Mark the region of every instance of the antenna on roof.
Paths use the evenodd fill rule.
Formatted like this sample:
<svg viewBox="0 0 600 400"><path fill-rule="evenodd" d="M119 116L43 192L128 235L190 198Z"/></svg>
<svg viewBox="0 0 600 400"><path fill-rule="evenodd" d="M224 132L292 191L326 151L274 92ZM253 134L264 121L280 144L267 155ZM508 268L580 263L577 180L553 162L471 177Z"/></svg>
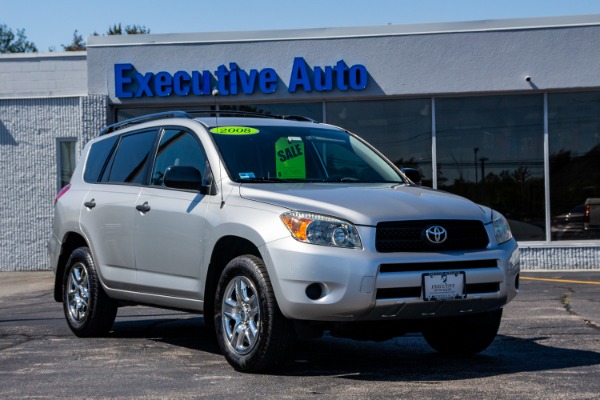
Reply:
<svg viewBox="0 0 600 400"><path fill-rule="evenodd" d="M220 109L217 103L217 97L219 96L219 92L217 87L213 87L211 94L214 98L215 117L217 126L219 125L218 121L219 113Z"/></svg>

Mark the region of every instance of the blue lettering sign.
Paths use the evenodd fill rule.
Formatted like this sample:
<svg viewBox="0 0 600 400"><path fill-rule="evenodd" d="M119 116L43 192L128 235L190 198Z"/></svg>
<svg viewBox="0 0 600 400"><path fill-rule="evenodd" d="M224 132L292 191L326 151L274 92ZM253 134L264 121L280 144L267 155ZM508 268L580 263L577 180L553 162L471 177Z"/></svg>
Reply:
<svg viewBox="0 0 600 400"><path fill-rule="evenodd" d="M137 72L134 76L139 86L136 92L135 97L140 97L147 96L151 97L155 95L154 94L151 89L150 86L154 74L149 72L143 75L138 73Z"/></svg>
<svg viewBox="0 0 600 400"><path fill-rule="evenodd" d="M348 91L348 68L346 64L343 60L339 60L334 68L334 72L336 76L337 88L342 91Z"/></svg>
<svg viewBox="0 0 600 400"><path fill-rule="evenodd" d="M204 71L201 73L198 71L192 71L192 90L193 94L198 96L211 94L211 90L212 76L209 71Z"/></svg>
<svg viewBox="0 0 600 400"><path fill-rule="evenodd" d="M132 98L134 94L130 91L125 90L125 85L130 85L132 82L132 78L128 76L134 68L132 64L115 64L115 90L117 98Z"/></svg>
<svg viewBox="0 0 600 400"><path fill-rule="evenodd" d="M157 95L161 97L165 97L170 95L173 89L173 77L168 73L163 71L156 74L155 77L155 91Z"/></svg>
<svg viewBox="0 0 600 400"><path fill-rule="evenodd" d="M266 94L274 93L277 88L277 82L278 78L277 74L275 70L271 68L266 68L261 70L259 76L259 87L262 92Z"/></svg>
<svg viewBox="0 0 600 400"><path fill-rule="evenodd" d="M344 60L339 60L335 66L315 67L313 72L309 67L305 60L301 57L294 58L288 89L289 93L294 93L300 88L307 93L313 90L320 92L327 92L335 90L346 91L350 89L355 90L362 90L366 88L368 80L368 73L364 66L359 64L348 67Z"/></svg>
<svg viewBox="0 0 600 400"><path fill-rule="evenodd" d="M191 81L192 79L188 73L184 71L179 71L174 74L173 81L173 90L176 96L186 96L189 94L191 87Z"/></svg>
<svg viewBox="0 0 600 400"><path fill-rule="evenodd" d="M218 86L217 85L217 89L220 95L229 95L229 90L226 88L230 85L225 81L229 74L228 68L224 66L226 65L220 65L215 72L216 77Z"/></svg>
<svg viewBox="0 0 600 400"><path fill-rule="evenodd" d="M253 95L257 90L264 94L271 94L277 92L279 81L279 76L273 68L243 70L237 63L232 62L227 65L221 64L214 72L208 71L178 71L173 74L167 71L139 73L131 63L115 64L115 97L120 98L165 97L172 96L202 96L211 95L213 86L222 96L232 96L240 94ZM365 90L368 84L368 73L366 67L360 64L353 65L349 67L344 60L340 60L333 66L315 66L313 70L302 57L296 57L293 63L288 85L288 91L293 94L299 90L306 92L323 92L357 90Z"/></svg>
<svg viewBox="0 0 600 400"><path fill-rule="evenodd" d="M253 69L248 73L243 70L239 71L239 77L241 86L244 94L253 94L256 82L258 71Z"/></svg>
<svg viewBox="0 0 600 400"><path fill-rule="evenodd" d="M324 69L320 67L315 67L314 72L314 82L315 90L320 92L325 91L329 91L333 90L333 68L330 66L326 66Z"/></svg>
<svg viewBox="0 0 600 400"><path fill-rule="evenodd" d="M312 91L308 69L304 58L300 57L296 57L293 63L292 70L288 90L291 93L295 93L299 85L302 86L304 91L308 92Z"/></svg>
<svg viewBox="0 0 600 400"><path fill-rule="evenodd" d="M349 84L351 89L356 90L362 90L366 89L368 80L368 74L365 66L358 64L350 67L349 74Z"/></svg>

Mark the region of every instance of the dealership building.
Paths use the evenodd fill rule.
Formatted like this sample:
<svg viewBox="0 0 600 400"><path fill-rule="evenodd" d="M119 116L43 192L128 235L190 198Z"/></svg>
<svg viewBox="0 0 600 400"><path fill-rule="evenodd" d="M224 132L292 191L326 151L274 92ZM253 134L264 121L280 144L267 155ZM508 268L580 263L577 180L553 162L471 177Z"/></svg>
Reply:
<svg viewBox="0 0 600 400"><path fill-rule="evenodd" d="M177 110L200 112L233 110L304 116L343 127L362 136L399 167L417 168L423 176L423 185L458 194L498 210L506 216L520 245L523 269L600 269L600 225L596 226L594 202L600 198L600 15L407 25L290 30L89 37L86 52L0 55L0 222L0 271L47 270L46 243L51 230L54 197L68 182L83 146L106 124L154 112Z"/></svg>

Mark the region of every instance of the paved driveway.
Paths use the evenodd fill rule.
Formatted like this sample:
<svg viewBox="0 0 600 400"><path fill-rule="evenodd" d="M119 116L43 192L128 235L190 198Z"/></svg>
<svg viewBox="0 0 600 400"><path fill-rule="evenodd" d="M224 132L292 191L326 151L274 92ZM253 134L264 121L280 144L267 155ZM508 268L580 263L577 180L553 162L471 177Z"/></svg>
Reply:
<svg viewBox="0 0 600 400"><path fill-rule="evenodd" d="M113 331L107 338L79 339L71 334L64 320L60 304L54 302L51 295L52 275L45 272L27 273L0 273L0 399L37 398L129 398L318 399L333 398L356 399L394 398L411 399L600 399L600 272L576 273L523 273L521 292L515 301L506 307L499 335L491 347L480 355L466 358L442 357L431 350L420 335L411 335L380 343L325 338L300 342L291 364L274 375L241 374L231 369L206 331L201 316L143 307L132 307L120 309Z"/></svg>

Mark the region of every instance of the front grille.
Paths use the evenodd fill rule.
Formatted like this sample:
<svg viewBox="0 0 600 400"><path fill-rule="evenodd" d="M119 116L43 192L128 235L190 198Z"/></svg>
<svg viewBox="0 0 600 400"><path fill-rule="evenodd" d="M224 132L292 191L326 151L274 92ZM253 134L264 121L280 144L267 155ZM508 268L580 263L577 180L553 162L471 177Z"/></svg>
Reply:
<svg viewBox="0 0 600 400"><path fill-rule="evenodd" d="M382 222L377 225L376 232L376 248L378 252L386 253L393 252L420 252L482 249L488 246L489 241L487 233L481 221L467 220L418 220L414 221ZM447 233L446 240L441 243L432 243L426 237L426 230L435 226L443 227Z"/></svg>
<svg viewBox="0 0 600 400"><path fill-rule="evenodd" d="M422 296L421 287L408 287L404 288L393 288L377 289L376 295L376 299L379 300L399 298L418 298ZM500 289L500 284L496 282L492 282L488 283L468 284L466 286L466 291L467 295L491 293L497 293Z"/></svg>
<svg viewBox="0 0 600 400"><path fill-rule="evenodd" d="M440 270L445 271L456 271L486 268L498 268L498 261L494 259L484 259L482 260L456 261L446 262L433 262L411 263L405 263L383 264L380 267L380 273L401 272L409 272L432 271Z"/></svg>

